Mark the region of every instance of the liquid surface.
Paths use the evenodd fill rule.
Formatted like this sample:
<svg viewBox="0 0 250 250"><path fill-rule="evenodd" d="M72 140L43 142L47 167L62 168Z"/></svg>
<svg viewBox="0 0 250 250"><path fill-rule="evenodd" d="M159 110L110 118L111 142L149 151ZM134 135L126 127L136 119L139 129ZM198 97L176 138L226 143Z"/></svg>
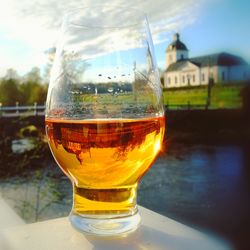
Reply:
<svg viewBox="0 0 250 250"><path fill-rule="evenodd" d="M152 163L160 149L163 138L165 125L165 121L164 117L156 117L156 118L125 120L126 119L108 120L89 120L81 121L46 119L46 129L51 150L58 164L63 170L74 182L77 187L85 188L106 189L115 187L124 188L133 186L147 170Z"/></svg>

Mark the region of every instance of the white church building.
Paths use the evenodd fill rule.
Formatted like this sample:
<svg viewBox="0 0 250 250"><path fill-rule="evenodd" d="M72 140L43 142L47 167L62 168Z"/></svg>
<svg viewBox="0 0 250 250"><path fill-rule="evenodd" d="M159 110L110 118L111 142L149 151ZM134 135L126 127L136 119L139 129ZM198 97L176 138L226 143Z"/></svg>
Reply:
<svg viewBox="0 0 250 250"><path fill-rule="evenodd" d="M242 82L246 81L250 79L250 67L245 60L238 56L227 53L221 52L223 53L213 54L191 58L189 58L188 54L188 50L185 44L180 41L180 37L178 33L174 35L173 42L167 47L166 54L166 69L164 73L164 88L172 88L185 87L207 85L211 81L215 83L219 83L223 84L237 82Z"/></svg>

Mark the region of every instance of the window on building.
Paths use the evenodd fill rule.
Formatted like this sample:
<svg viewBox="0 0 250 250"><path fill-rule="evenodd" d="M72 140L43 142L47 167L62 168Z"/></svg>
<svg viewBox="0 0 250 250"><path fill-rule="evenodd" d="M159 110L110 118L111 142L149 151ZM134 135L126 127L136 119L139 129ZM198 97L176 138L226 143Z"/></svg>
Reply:
<svg viewBox="0 0 250 250"><path fill-rule="evenodd" d="M171 84L171 79L172 78L168 77L168 84Z"/></svg>
<svg viewBox="0 0 250 250"><path fill-rule="evenodd" d="M222 75L222 81L226 80L225 79L225 72L223 70Z"/></svg>
<svg viewBox="0 0 250 250"><path fill-rule="evenodd" d="M189 87L190 84L190 75L187 75L187 83Z"/></svg>
<svg viewBox="0 0 250 250"><path fill-rule="evenodd" d="M243 79L247 79L247 73L245 71L243 74Z"/></svg>
<svg viewBox="0 0 250 250"><path fill-rule="evenodd" d="M193 75L193 82L195 82L195 75Z"/></svg>
<svg viewBox="0 0 250 250"><path fill-rule="evenodd" d="M205 81L205 75L206 74L202 73L202 81Z"/></svg>
<svg viewBox="0 0 250 250"><path fill-rule="evenodd" d="M178 82L178 80L176 76L175 77L175 84L179 83Z"/></svg>
<svg viewBox="0 0 250 250"><path fill-rule="evenodd" d="M182 77L182 82L185 83L185 76Z"/></svg>
<svg viewBox="0 0 250 250"><path fill-rule="evenodd" d="M185 59L184 58L184 55L182 53L181 55L181 60Z"/></svg>

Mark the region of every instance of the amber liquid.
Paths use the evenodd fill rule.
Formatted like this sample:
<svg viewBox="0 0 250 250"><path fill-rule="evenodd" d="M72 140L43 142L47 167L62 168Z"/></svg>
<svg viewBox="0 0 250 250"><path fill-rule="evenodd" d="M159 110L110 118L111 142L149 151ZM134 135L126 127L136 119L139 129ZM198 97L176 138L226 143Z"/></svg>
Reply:
<svg viewBox="0 0 250 250"><path fill-rule="evenodd" d="M150 167L160 149L164 134L165 122L164 116L155 118L139 119L84 120L83 121L71 120L66 120L46 119L46 130L51 150L58 164L74 184L74 197L73 212L80 214L125 214L129 215L135 212L137 182Z"/></svg>

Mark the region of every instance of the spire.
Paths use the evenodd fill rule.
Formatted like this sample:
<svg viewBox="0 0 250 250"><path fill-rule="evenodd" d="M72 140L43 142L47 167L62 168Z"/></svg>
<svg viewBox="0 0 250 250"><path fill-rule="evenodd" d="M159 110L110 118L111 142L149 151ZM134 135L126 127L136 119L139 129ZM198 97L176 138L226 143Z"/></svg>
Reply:
<svg viewBox="0 0 250 250"><path fill-rule="evenodd" d="M180 37L179 33L175 33L173 37L173 42L167 47L167 51L178 51L176 50L188 51L188 50L185 44L180 41Z"/></svg>
<svg viewBox="0 0 250 250"><path fill-rule="evenodd" d="M185 60L188 59L188 50L186 46L183 42L181 42L179 33L175 33L173 36L173 40L168 46L166 50L166 65L168 69L168 66L181 60Z"/></svg>
<svg viewBox="0 0 250 250"><path fill-rule="evenodd" d="M176 41L174 42L181 40L179 39L180 37L179 33L175 33L173 37L173 41Z"/></svg>

